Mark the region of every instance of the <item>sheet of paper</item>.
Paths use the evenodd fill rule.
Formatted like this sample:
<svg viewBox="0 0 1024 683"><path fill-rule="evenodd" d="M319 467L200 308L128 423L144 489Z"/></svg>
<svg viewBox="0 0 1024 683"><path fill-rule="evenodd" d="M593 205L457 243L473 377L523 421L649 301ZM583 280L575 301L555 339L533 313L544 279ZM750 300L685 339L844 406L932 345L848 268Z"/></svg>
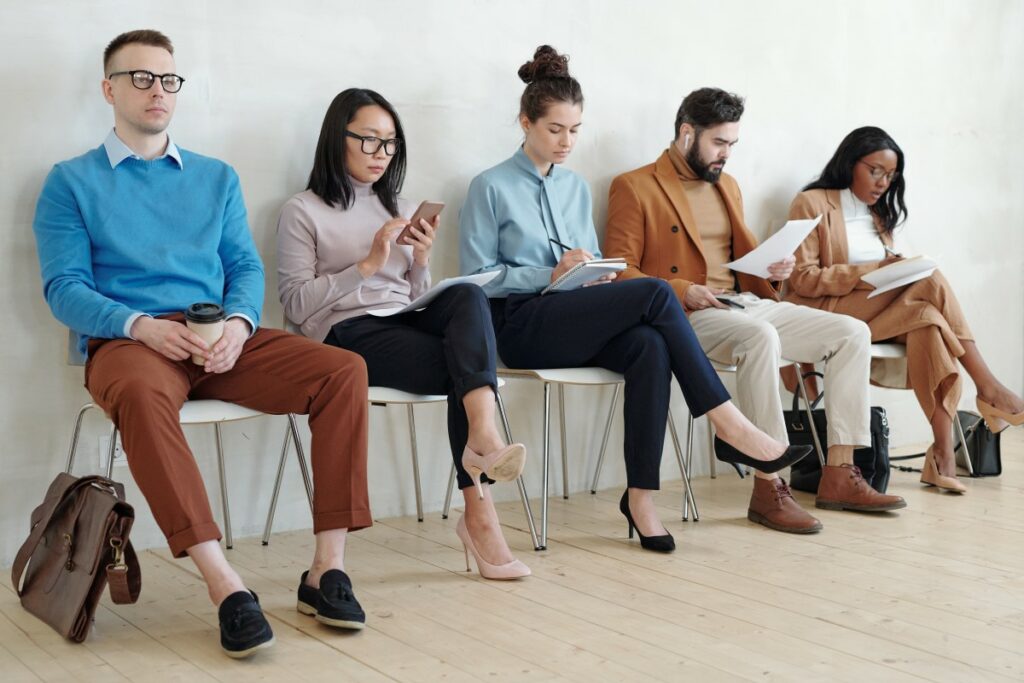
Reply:
<svg viewBox="0 0 1024 683"><path fill-rule="evenodd" d="M866 297L871 298L883 293L928 277L938 268L938 262L926 256L914 256L888 265L863 275L861 280L877 288Z"/></svg>
<svg viewBox="0 0 1024 683"><path fill-rule="evenodd" d="M781 229L764 241L756 248L741 258L725 264L726 268L760 277L767 278L771 275L768 270L768 266L794 254L797 248L818 224L823 216L819 216L813 219L790 220Z"/></svg>
<svg viewBox="0 0 1024 683"><path fill-rule="evenodd" d="M500 272L496 270L484 273L444 279L422 295L403 307L393 307L368 310L367 314L379 317L386 317L405 312L418 310L424 308L433 300L445 290L454 285L466 283L482 286L497 277Z"/></svg>

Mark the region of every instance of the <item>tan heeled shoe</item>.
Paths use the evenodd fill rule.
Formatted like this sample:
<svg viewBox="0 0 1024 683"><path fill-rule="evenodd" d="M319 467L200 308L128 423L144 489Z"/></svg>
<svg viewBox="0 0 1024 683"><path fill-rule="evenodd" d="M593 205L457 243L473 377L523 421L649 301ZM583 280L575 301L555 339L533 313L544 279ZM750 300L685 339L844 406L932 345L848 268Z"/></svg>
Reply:
<svg viewBox="0 0 1024 683"><path fill-rule="evenodd" d="M990 431L994 433L998 433L1010 426L1019 426L1024 424L1024 411L1015 414L1009 413L990 404L977 396L976 403L979 412L985 421Z"/></svg>
<svg viewBox="0 0 1024 683"><path fill-rule="evenodd" d="M483 559L472 540L465 524L464 514L458 521L456 527L456 533L464 545L464 550L466 557L466 572L470 571L469 554L472 553L477 565L480 574L483 578L493 580L508 580L521 578L531 575L531 570L522 562L516 559L502 565L494 565Z"/></svg>
<svg viewBox="0 0 1024 683"><path fill-rule="evenodd" d="M477 490L479 498L483 500L483 492L480 482L480 474L484 473L491 479L498 481L511 481L517 478L522 472L525 464L526 450L524 445L520 443L514 443L484 455L480 455L467 446L462 454L462 465L472 478Z"/></svg>
<svg viewBox="0 0 1024 683"><path fill-rule="evenodd" d="M930 446L927 450L920 480L922 483L948 491L961 494L965 493L967 489L955 476L948 476L940 474L935 463L934 450L934 446Z"/></svg>

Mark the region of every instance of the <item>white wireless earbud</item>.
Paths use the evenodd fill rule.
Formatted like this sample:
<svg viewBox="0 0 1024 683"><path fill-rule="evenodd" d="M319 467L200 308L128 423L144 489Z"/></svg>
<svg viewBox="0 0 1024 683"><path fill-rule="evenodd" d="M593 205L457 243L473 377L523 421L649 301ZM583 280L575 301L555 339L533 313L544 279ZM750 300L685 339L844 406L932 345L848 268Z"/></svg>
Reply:
<svg viewBox="0 0 1024 683"><path fill-rule="evenodd" d="M686 135L684 141L684 147L688 147L689 145L690 136L688 135Z"/></svg>

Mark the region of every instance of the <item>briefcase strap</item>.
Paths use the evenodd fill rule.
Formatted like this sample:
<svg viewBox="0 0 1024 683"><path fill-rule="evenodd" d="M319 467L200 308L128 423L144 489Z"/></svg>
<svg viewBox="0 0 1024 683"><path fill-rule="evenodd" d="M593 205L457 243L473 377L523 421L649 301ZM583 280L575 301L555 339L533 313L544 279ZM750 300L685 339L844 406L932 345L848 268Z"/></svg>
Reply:
<svg viewBox="0 0 1024 683"><path fill-rule="evenodd" d="M74 492L84 487L96 484L109 490L120 499L124 499L123 485L98 475L92 475L72 480L62 491L43 502L45 507L37 524L33 527L29 536L18 551L12 569L12 584L20 598L23 594L22 579L29 560L41 541L56 511ZM134 550L129 541L124 543L123 556L115 549L115 562L107 566L107 575L111 588L111 597L117 604L132 603L137 600L141 584L141 574ZM122 544L124 539L117 538Z"/></svg>

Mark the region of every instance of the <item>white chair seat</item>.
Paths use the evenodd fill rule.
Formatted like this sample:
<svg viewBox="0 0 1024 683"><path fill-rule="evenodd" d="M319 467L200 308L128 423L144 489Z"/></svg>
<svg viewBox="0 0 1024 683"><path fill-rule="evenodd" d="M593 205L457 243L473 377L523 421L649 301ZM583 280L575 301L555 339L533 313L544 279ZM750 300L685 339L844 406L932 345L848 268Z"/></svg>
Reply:
<svg viewBox="0 0 1024 683"><path fill-rule="evenodd" d="M410 404L443 402L447 401L447 395L428 395L411 393L396 389L386 387L370 386L368 392L368 399L370 403L403 404ZM498 388L503 387L505 383L503 379L498 378Z"/></svg>
<svg viewBox="0 0 1024 683"><path fill-rule="evenodd" d="M498 374L511 378L518 377L534 379L557 384L582 385L598 385L615 384L625 381L621 374L606 369L594 367L566 368L536 369L515 369L499 367Z"/></svg>
<svg viewBox="0 0 1024 683"><path fill-rule="evenodd" d="M265 413L239 405L219 400L209 399L205 400L189 400L184 403L179 414L179 420L182 425L226 422L248 419L263 416Z"/></svg>
<svg viewBox="0 0 1024 683"><path fill-rule="evenodd" d="M872 358L882 358L897 359L906 357L906 349L905 345L896 343L873 343L870 348L870 353Z"/></svg>

